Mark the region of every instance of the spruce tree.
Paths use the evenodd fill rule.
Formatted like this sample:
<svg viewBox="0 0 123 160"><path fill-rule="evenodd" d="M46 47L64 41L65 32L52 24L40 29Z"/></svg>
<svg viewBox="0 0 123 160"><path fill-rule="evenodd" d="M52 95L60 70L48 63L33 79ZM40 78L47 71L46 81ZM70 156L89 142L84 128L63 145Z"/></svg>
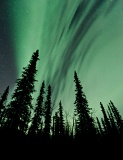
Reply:
<svg viewBox="0 0 123 160"><path fill-rule="evenodd" d="M61 133L59 133L62 138L64 135L64 131L65 133L64 128L64 120L63 111L63 107L61 101L59 103L59 121L60 125L59 123L60 132Z"/></svg>
<svg viewBox="0 0 123 160"><path fill-rule="evenodd" d="M103 140L104 142L108 147L112 142L112 129L109 117L108 118L108 114L105 109L102 103L100 101L100 105L101 109L103 115L102 122L104 129L104 135L103 138L104 136Z"/></svg>
<svg viewBox="0 0 123 160"><path fill-rule="evenodd" d="M91 115L91 108L89 108L88 102L86 97L83 91L83 88L79 79L75 70L74 75L74 80L76 89L75 90L76 94L75 95L75 103L74 101L75 107L76 123L76 135L78 138L83 140L84 143L84 141L88 142L86 141L90 141L94 138L91 138L96 134L95 131L96 131L95 128L94 119Z"/></svg>
<svg viewBox="0 0 123 160"><path fill-rule="evenodd" d="M111 131L113 138L117 136L118 136L118 129L117 124L115 120L115 118L112 111L110 104L108 106L108 113L107 111L110 122L111 126L112 133Z"/></svg>
<svg viewBox="0 0 123 160"><path fill-rule="evenodd" d="M108 117L104 107L102 103L100 101L100 105L103 116L105 125L105 128L106 126L105 130L107 133L107 135L111 134L111 125Z"/></svg>
<svg viewBox="0 0 123 160"><path fill-rule="evenodd" d="M52 110L51 103L51 86L49 85L47 90L47 94L45 104L45 113L44 117L45 119L44 126L45 124L44 129L44 135L47 140L49 140L50 136L51 122L51 108Z"/></svg>
<svg viewBox="0 0 123 160"><path fill-rule="evenodd" d="M39 96L38 95L36 105L34 111L34 115L32 119L31 126L29 130L29 134L34 135L41 135L42 133L42 120L44 113L44 108L43 104L44 100L44 96L45 90L44 92L45 85L44 81L43 81L41 86Z"/></svg>
<svg viewBox="0 0 123 160"><path fill-rule="evenodd" d="M14 133L21 131L22 133L26 133L28 128L28 125L30 121L30 118L32 106L33 94L35 90L34 87L36 79L35 78L37 71L36 67L37 61L38 59L39 61L39 52L37 49L37 51L33 53L31 59L28 64L27 67L24 67L22 73L21 77L16 81L16 86L13 95L12 94L11 100L8 106L7 113L7 119L5 124L5 128L10 130Z"/></svg>
<svg viewBox="0 0 123 160"><path fill-rule="evenodd" d="M111 109L115 119L118 129L121 134L123 134L123 120L121 115L116 107L112 101L110 99L110 101L109 105Z"/></svg>
<svg viewBox="0 0 123 160"><path fill-rule="evenodd" d="M59 103L59 107L57 112L55 112L55 115L53 117L53 138L58 141L61 142L63 142L63 138L65 135L65 127L63 113L63 107L61 101Z"/></svg>

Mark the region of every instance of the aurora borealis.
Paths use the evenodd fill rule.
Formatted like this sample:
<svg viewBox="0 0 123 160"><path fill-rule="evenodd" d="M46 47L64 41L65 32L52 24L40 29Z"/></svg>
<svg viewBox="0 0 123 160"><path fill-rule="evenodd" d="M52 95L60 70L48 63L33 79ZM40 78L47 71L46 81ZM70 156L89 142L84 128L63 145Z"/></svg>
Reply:
<svg viewBox="0 0 123 160"><path fill-rule="evenodd" d="M37 94L42 81L45 80L46 84L51 84L52 88L53 103L56 107L61 99L64 107L69 111L73 111L74 93L75 88L73 79L74 71L76 70L80 79L85 93L91 107L95 109L95 114L99 114L100 110L99 104L101 100L104 105L107 105L111 99L123 115L123 71L123 0L47 0L0 0L0 79L0 94L9 85L12 91L15 85L15 81L21 74L22 70L28 63L32 54L35 50L39 49L40 57L37 67L38 70L36 86Z"/></svg>

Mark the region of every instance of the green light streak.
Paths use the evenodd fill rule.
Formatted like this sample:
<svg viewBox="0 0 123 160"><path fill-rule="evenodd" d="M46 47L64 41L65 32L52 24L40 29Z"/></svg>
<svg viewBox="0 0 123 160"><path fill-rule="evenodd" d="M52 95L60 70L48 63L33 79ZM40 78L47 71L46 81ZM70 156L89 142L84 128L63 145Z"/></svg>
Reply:
<svg viewBox="0 0 123 160"><path fill-rule="evenodd" d="M74 101L74 92L73 73L76 69L81 80L90 105L97 109L98 113L99 101L103 101L106 106L111 98L122 111L121 107L122 101L118 97L123 94L123 89L122 85L123 79L123 75L122 71L123 65L122 61L123 59L123 44L122 46L123 38L123 30L122 32L123 24L123 4L122 0L119 0L109 14L105 16L106 10L111 2L112 1L108 1L103 5L102 5L98 11L98 16L92 24L86 33L84 37L82 37L77 45L73 48L77 39L73 40L76 34L81 23L84 19L88 13L95 1L91 1L88 7L84 10L83 15L75 24L73 28L69 29L69 26L74 15L78 5L82 1L78 0L74 1L74 0L69 1L63 0L29 0L31 1L25 0L17 1L13 2L12 14L13 20L14 40L16 55L16 63L18 71L18 77L21 72L23 67L26 66L33 52L38 49L40 50L40 61L38 65L38 69L39 71L37 76L38 82L36 85L37 89L43 80L45 80L53 86L54 90L54 94L56 93L58 97L56 104L61 99L66 107L67 107L70 111ZM86 55L84 61L82 61L82 56L85 51ZM71 51L71 57L66 55ZM64 68L68 63L68 69ZM79 31L84 30L84 27ZM66 76L64 74L66 70ZM67 57L67 59L63 58ZM84 22L87 23L88 21Z"/></svg>

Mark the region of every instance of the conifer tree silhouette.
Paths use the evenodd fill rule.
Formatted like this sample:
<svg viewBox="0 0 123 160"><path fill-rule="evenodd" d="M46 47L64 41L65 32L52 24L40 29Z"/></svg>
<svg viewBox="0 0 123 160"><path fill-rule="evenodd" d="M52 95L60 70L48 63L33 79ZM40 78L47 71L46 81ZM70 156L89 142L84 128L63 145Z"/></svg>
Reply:
<svg viewBox="0 0 123 160"><path fill-rule="evenodd" d="M108 106L108 111L107 111L110 122L111 128L112 132L111 130L112 135L112 139L117 138L115 137L119 136L119 134L117 124L114 117L110 104L110 102Z"/></svg>
<svg viewBox="0 0 123 160"><path fill-rule="evenodd" d="M44 81L43 81L41 86L39 96L38 95L36 105L34 111L34 117L33 115L31 126L29 130L29 134L34 135L41 135L43 131L42 130L42 118L44 114L44 108L43 104L44 100L44 96L45 90L44 92L45 85Z"/></svg>
<svg viewBox="0 0 123 160"><path fill-rule="evenodd" d="M57 141L57 142L60 141L58 142L63 142L63 139L65 135L65 125L63 113L63 107L61 102L60 100L59 105L58 111L56 111L54 116L53 117L53 139Z"/></svg>
<svg viewBox="0 0 123 160"><path fill-rule="evenodd" d="M98 117L96 117L97 123L99 130L98 128L100 136L102 137L103 135L103 130L100 122Z"/></svg>
<svg viewBox="0 0 123 160"><path fill-rule="evenodd" d="M36 66L37 60L39 60L39 52L37 49L37 51L33 53L31 59L28 64L27 67L24 67L23 70L21 77L16 81L16 87L13 94L10 102L8 106L7 113L7 119L4 127L12 131L12 134L17 132L20 131L25 134L27 132L29 121L30 123L30 117L31 113L33 96L31 95L34 93L35 89L34 90L35 76L37 71Z"/></svg>
<svg viewBox="0 0 123 160"><path fill-rule="evenodd" d="M48 140L50 139L50 135L51 123L51 108L52 110L51 103L51 86L49 85L47 90L47 94L45 104L45 113L44 117L45 119L44 126L45 124L44 129L44 135L47 141Z"/></svg>
<svg viewBox="0 0 123 160"><path fill-rule="evenodd" d="M108 132L105 134L109 135L111 132L111 125L108 117L104 107L102 103L103 102L100 102L101 112L102 110L104 120L105 128L105 132Z"/></svg>
<svg viewBox="0 0 123 160"><path fill-rule="evenodd" d="M61 138L63 137L65 133L64 122L63 109L62 102L60 100L59 105L59 129L60 129L59 133Z"/></svg>
<svg viewBox="0 0 123 160"><path fill-rule="evenodd" d="M112 128L110 120L108 116L108 112L106 112L106 111L102 103L103 102L100 102L101 112L102 110L103 118L101 119L102 123L104 132L102 133L104 133L103 136L103 141L106 146L107 144L107 148L109 146L111 146L112 141L113 143L112 138L112 134L113 136L112 132Z"/></svg>
<svg viewBox="0 0 123 160"><path fill-rule="evenodd" d="M76 89L75 90L76 94L75 95L75 103L74 101L75 107L76 123L76 136L80 139L78 140L82 139L83 143L85 141L87 141L85 142L90 141L90 137L92 141L92 135L93 137L96 133L95 132L95 127L94 120L90 113L91 113L91 109L89 107L87 99L82 89L84 88L81 85L81 83L77 75L76 70L74 73L74 80Z"/></svg>
<svg viewBox="0 0 123 160"><path fill-rule="evenodd" d="M119 112L118 110L112 101L110 99L110 101L109 105L113 113L115 120L117 124L118 129L121 134L123 134L123 121L122 117Z"/></svg>
<svg viewBox="0 0 123 160"><path fill-rule="evenodd" d="M49 84L47 90L46 98L44 102L45 86L44 80L42 83L40 89L39 96L37 97L34 109L32 103L33 98L33 94L35 91L35 84L36 80L35 77L37 72L36 65L39 58L39 50L33 53L28 65L24 69L20 78L16 82L16 87L12 96L10 100L9 104L7 104L7 99L9 92L9 85L6 89L0 99L0 140L1 142L4 134L11 138L7 135L13 135L13 137L22 133L27 140L31 145L35 140L35 144L43 142L49 142L51 136L53 142L70 142L70 140L74 142L78 142L86 148L84 144L93 144L98 138L99 142L97 148L99 148L103 144L107 147L103 152L109 147L113 148L116 143L117 148L119 145L118 143L122 144L123 140L123 121L122 117L120 113L112 101L108 105L108 110L105 109L101 101L100 106L102 114L103 114L103 118L101 118L101 124L98 117L96 117L96 122L98 127L95 126L95 121L91 113L91 109L88 104L88 101L84 92L83 93L83 88L76 72L74 72L75 92L75 103L74 101L75 108L73 122L72 127L69 122L70 122L68 117L69 113L66 113L65 121L64 119L63 108L61 100L59 103L59 107L54 116L53 117L53 125L51 125L52 110L51 95L51 87ZM25 136L25 134L34 136L34 141L31 141L30 136ZM31 120L31 111L35 114ZM52 128L52 135L51 132L51 127ZM29 128L30 121L31 124ZM113 144L113 147L110 146ZM75 136L74 138L73 133Z"/></svg>

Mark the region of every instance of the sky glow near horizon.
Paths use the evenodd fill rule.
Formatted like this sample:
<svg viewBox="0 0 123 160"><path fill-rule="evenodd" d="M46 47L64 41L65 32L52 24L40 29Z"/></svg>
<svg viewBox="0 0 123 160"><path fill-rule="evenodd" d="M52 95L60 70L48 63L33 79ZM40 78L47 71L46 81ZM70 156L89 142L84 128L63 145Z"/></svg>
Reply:
<svg viewBox="0 0 123 160"><path fill-rule="evenodd" d="M39 49L40 59L37 64L37 68L38 70L36 79L39 81L35 84L37 92L35 93L35 97L37 97L42 81L45 80L46 86L50 84L52 88L52 100L56 107L61 99L64 108L69 112L73 112L75 96L74 71L76 70L79 78L83 87L83 90L86 96L90 107L94 108L96 116L100 115L100 107L99 103L102 102L106 106L111 99L123 115L123 97L122 99L123 91L123 0L53 0L20 0L6 0L6 2L1 1L0 6L2 10L0 12L3 18L0 18L1 25L0 30L0 34L1 49L0 54L3 59L4 60L0 62L3 67L3 71L1 68L1 75L5 73L1 81L0 93L7 87L5 86L10 85L12 91L14 88L15 80L20 77L23 67L27 66L33 52ZM3 33L3 28L5 29L5 33ZM5 61L7 64L5 67Z"/></svg>

